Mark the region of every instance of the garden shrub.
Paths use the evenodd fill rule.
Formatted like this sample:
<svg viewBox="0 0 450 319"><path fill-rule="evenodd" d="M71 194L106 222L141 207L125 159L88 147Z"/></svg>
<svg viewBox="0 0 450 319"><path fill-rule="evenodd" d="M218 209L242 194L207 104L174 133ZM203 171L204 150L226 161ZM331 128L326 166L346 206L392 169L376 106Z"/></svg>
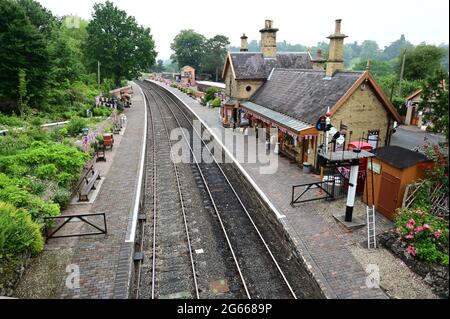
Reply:
<svg viewBox="0 0 450 319"><path fill-rule="evenodd" d="M52 198L53 202L59 205L61 209L66 209L70 201L70 193L67 189L60 187L54 193Z"/></svg>
<svg viewBox="0 0 450 319"><path fill-rule="evenodd" d="M0 259L11 256L14 256L25 252L29 252L34 255L42 251L44 247L44 240L40 231L40 225L32 220L29 214L23 209L16 209L13 205L0 201Z"/></svg>
<svg viewBox="0 0 450 319"><path fill-rule="evenodd" d="M410 255L427 262L440 264L448 266L449 250L449 234L448 223L443 219L421 210L410 209L403 209L398 212L395 220L396 230L399 235L401 240L407 243L407 250Z"/></svg>
<svg viewBox="0 0 450 319"><path fill-rule="evenodd" d="M40 178L45 180L46 179L52 179L54 178L54 174L56 174L57 170L56 166L53 164L43 164L45 165L40 165L36 170L36 175Z"/></svg>
<svg viewBox="0 0 450 319"><path fill-rule="evenodd" d="M0 189L0 201L6 202L11 204L18 208L22 208L27 209L33 220L43 222L44 217L50 217L59 216L60 212L59 205L52 202L47 202L42 199L38 196L32 194L26 190L18 187L14 185L11 185Z"/></svg>
<svg viewBox="0 0 450 319"><path fill-rule="evenodd" d="M87 124L85 119L79 117L75 117L67 124L66 128L70 136L74 136L74 137L81 133L82 129L86 127Z"/></svg>
<svg viewBox="0 0 450 319"><path fill-rule="evenodd" d="M207 89L205 93L205 97L204 98L206 102L209 102L215 99L216 98L216 94L220 91L217 88L211 87Z"/></svg>
<svg viewBox="0 0 450 319"><path fill-rule="evenodd" d="M211 102L211 106L214 107L220 107L222 104L222 102L220 98L216 98Z"/></svg>
<svg viewBox="0 0 450 319"><path fill-rule="evenodd" d="M112 114L112 110L109 108L102 106L98 107L95 107L93 110L93 116L97 116L108 117Z"/></svg>

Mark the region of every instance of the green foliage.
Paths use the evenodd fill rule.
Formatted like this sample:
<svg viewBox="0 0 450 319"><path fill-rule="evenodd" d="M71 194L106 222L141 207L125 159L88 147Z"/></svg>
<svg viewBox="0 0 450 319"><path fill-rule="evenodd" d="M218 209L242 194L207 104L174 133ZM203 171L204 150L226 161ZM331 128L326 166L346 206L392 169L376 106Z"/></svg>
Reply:
<svg viewBox="0 0 450 319"><path fill-rule="evenodd" d="M102 106L98 107L93 108L93 116L96 116L107 117L111 116L112 112L113 111L109 108Z"/></svg>
<svg viewBox="0 0 450 319"><path fill-rule="evenodd" d="M35 171L36 176L37 176L42 179L51 179L51 178L57 171L57 167L53 164L45 164L37 167Z"/></svg>
<svg viewBox="0 0 450 319"><path fill-rule="evenodd" d="M422 101L419 106L420 110L423 110L424 114L424 119L427 123L429 120L432 124L431 128L434 133L443 133L448 142L449 136L449 84L448 86L449 78L448 73L442 72L440 71L435 74L425 82L422 88L423 89L422 96Z"/></svg>
<svg viewBox="0 0 450 319"><path fill-rule="evenodd" d="M82 131L82 129L86 127L87 123L85 119L77 117L74 117L66 126L67 133L71 136L78 136Z"/></svg>
<svg viewBox="0 0 450 319"><path fill-rule="evenodd" d="M445 49L437 47L433 45L427 45L423 44L416 47L414 49L410 49L406 51L404 78L408 80L420 80L432 77L438 72L443 71L442 59L445 57ZM403 53L398 59L396 68L399 75L402 62Z"/></svg>
<svg viewBox="0 0 450 319"><path fill-rule="evenodd" d="M188 65L196 69L197 73L201 72L201 64L202 58L204 54L204 47L206 39L204 36L190 29L188 30L182 30L174 39L171 48L175 53L171 56L172 61L176 63L181 67L187 66Z"/></svg>
<svg viewBox="0 0 450 319"><path fill-rule="evenodd" d="M23 209L17 209L10 204L0 201L0 259L28 252L32 254L36 254L42 251L44 247L44 240L41 234L39 224L31 220L30 215Z"/></svg>
<svg viewBox="0 0 450 319"><path fill-rule="evenodd" d="M449 235L448 222L442 219L421 210L411 210L405 209L398 212L395 220L396 230L401 240L407 243L408 247L407 249L409 253L419 259L429 263L436 263L448 266L449 244Z"/></svg>
<svg viewBox="0 0 450 319"><path fill-rule="evenodd" d="M215 108L216 107L220 107L222 103L221 99L220 98L216 98L211 102L211 106Z"/></svg>
<svg viewBox="0 0 450 319"><path fill-rule="evenodd" d="M138 25L134 17L127 16L126 12L119 9L110 1L103 3L95 3L92 19L87 27L86 54L91 72L97 72L97 61L101 62L101 71L104 77L112 78L118 87L123 79L131 79L139 76L141 71L148 70L155 62L156 53L154 49L155 45L149 29Z"/></svg>
<svg viewBox="0 0 450 319"><path fill-rule="evenodd" d="M210 101L215 99L216 98L216 94L220 91L216 88L211 87L206 90L204 98L206 102L210 102Z"/></svg>
<svg viewBox="0 0 450 319"><path fill-rule="evenodd" d="M50 63L46 41L42 32L32 22L23 6L21 4L23 1L4 0L0 2L0 39L1 43L0 50L0 87L0 112L6 112L10 114L13 112L19 112L18 107L19 98L22 92L18 92L24 88L24 75L26 74L27 82L26 87L27 95L30 99L30 106L37 106L49 77ZM36 6L39 5L34 2L29 4ZM40 8L34 8L37 12Z"/></svg>
<svg viewBox="0 0 450 319"><path fill-rule="evenodd" d="M67 189L59 187L54 193L52 198L53 202L54 202L59 205L61 209L66 209L70 201L70 193Z"/></svg>
<svg viewBox="0 0 450 319"><path fill-rule="evenodd" d="M201 69L203 73L208 73L214 75L215 81L218 81L225 61L225 57L227 53L227 48L230 43L228 37L221 35L217 35L212 38L207 40L204 45L204 54L201 61Z"/></svg>

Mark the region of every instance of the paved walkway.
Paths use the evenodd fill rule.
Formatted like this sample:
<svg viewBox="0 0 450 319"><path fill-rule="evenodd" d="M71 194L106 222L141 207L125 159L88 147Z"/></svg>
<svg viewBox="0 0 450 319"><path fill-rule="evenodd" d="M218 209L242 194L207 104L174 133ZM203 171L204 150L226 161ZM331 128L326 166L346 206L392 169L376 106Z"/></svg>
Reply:
<svg viewBox="0 0 450 319"><path fill-rule="evenodd" d="M127 298L129 274L132 260L133 243L126 241L131 229L142 147L144 135L145 110L143 97L137 85L133 85L133 105L131 109L126 109L127 125L120 146L94 203L89 211L91 213L105 212L107 216L108 236L83 237L79 239L71 262L79 266L80 272L80 289L68 289L64 282L61 297L66 298Z"/></svg>
<svg viewBox="0 0 450 319"><path fill-rule="evenodd" d="M90 194L91 202L86 204L77 204L75 199L65 211L63 215L106 213L108 235L102 235L82 237L49 239L44 251L33 263L21 281L16 292L18 298L71 298L96 299L127 298L129 290L129 280L132 262L133 240L127 240L131 237L131 231L140 166L142 146L144 137L145 115L144 99L138 86L133 84L134 94L132 100L134 105L129 109L125 109L124 113L127 117L126 127L121 134L114 136L115 141L113 149L106 152L106 162L95 163L95 169L99 170L102 178L97 191ZM79 222L70 222L57 235L63 235L96 231L86 224ZM102 226L102 218L88 217L89 221ZM79 287L75 287L76 281L75 276L79 269Z"/></svg>
<svg viewBox="0 0 450 319"><path fill-rule="evenodd" d="M348 245L360 243L366 239L366 228L353 232L349 232L330 215L337 210L345 211L345 202L339 201L332 203L325 202L304 204L294 208L290 205L292 185L315 181L319 178L311 174L304 174L297 165L282 157L279 157L277 174L260 174L261 163L241 163L242 166L262 191L273 206L281 215L285 215L280 220L288 234L297 246L312 274L321 286L327 297L332 298L383 298L387 297L381 289L375 288L368 288L366 284L367 275L365 271L366 265L360 265L350 251ZM211 128L218 132L225 132L219 120L219 109L209 109L202 106L193 99L173 88L159 83L182 100ZM377 220L378 232L382 232L386 229L392 227L391 223L378 214ZM360 204L355 214L365 217L364 207ZM264 148L262 144L257 146Z"/></svg>

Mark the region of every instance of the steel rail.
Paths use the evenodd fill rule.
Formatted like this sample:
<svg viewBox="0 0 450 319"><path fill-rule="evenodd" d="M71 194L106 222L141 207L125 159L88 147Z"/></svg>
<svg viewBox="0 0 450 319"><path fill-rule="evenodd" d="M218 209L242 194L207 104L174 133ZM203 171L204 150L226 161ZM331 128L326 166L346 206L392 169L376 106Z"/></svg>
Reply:
<svg viewBox="0 0 450 319"><path fill-rule="evenodd" d="M278 271L282 277L292 296L297 300L297 297L285 275L270 249L261 233L247 209L223 170L220 166L215 157L208 146L194 126L191 121L182 109L165 91L164 95L168 97L172 102L181 112L185 118L190 124L203 144L211 155L215 163L223 175L238 201L248 217L252 224L259 237L264 245L276 267ZM174 116L176 115L171 109L169 105L165 99L160 95ZM179 123L177 119L178 125ZM154 91L157 92L157 90Z"/></svg>
<svg viewBox="0 0 450 319"><path fill-rule="evenodd" d="M214 199L211 192L208 184L195 154L190 144L189 140L186 136L183 130L181 130L183 136L186 141L198 169L208 194L208 195L211 200L212 204L217 216L223 232L235 264L237 269L245 291L248 298L251 299L251 296L249 292L248 287L244 278L238 261L227 232L224 224ZM169 111L173 114L175 120L180 128L183 128L180 123L178 119L175 115L172 109L168 107ZM167 103L161 95L155 90L154 90L166 104L167 106Z"/></svg>
<svg viewBox="0 0 450 319"><path fill-rule="evenodd" d="M188 225L186 216L186 212L181 188L181 184L178 169L174 160L173 149L169 131L165 120L159 105L156 99L150 91L148 91L154 100L159 112L161 115L163 125L167 136L170 149L170 155L174 170L176 178L178 193L179 195L185 229L187 240L189 252L192 271L193 272L194 286L197 299L200 299L194 260L193 255ZM155 273L153 270L152 279L152 298L154 299ZM155 249L156 245L154 243L153 266L155 268L155 264L156 256ZM156 233L154 227L154 237L156 241ZM147 94L147 100L149 100ZM153 194L156 194L155 190ZM156 147L155 152L156 154ZM156 174L155 179L156 181ZM156 211L156 205L155 208Z"/></svg>

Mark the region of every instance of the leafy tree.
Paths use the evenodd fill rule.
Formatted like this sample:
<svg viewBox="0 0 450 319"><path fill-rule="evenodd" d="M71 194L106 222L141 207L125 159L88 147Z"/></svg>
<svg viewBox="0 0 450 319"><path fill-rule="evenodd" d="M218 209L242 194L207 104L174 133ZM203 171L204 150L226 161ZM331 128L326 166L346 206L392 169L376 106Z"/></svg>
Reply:
<svg viewBox="0 0 450 319"><path fill-rule="evenodd" d="M226 54L228 45L230 44L228 38L222 35L217 35L212 38L207 40L204 46L204 55L202 58L202 71L211 74L215 75L215 80L218 81L221 70L224 64Z"/></svg>
<svg viewBox="0 0 450 319"><path fill-rule="evenodd" d="M449 80L448 73L441 71L435 73L435 75L427 80L422 87L423 90L422 95L422 101L419 105L420 110L424 111L424 120L432 122L432 131L436 133L442 133L446 136L447 143L449 138L449 84L448 86Z"/></svg>
<svg viewBox="0 0 450 319"><path fill-rule="evenodd" d="M115 85L120 85L122 79L130 79L140 75L140 71L147 70L154 64L156 55L154 41L149 29L138 25L134 17L127 16L126 12L119 9L110 1L106 1L104 4L100 3L94 4L94 11L90 22L87 28L86 53L89 68L93 72L97 72L97 61L101 62L101 72L103 76L114 79Z"/></svg>
<svg viewBox="0 0 450 319"><path fill-rule="evenodd" d="M197 74L201 72L201 66L202 58L204 54L204 49L206 38L202 35L196 32L191 29L187 30L182 30L174 39L171 48L175 53L171 56L172 61L182 67L187 65L191 66L197 70Z"/></svg>
<svg viewBox="0 0 450 319"><path fill-rule="evenodd" d="M433 45L428 45L422 44L411 50L406 51L405 65L404 74L404 78L410 80L419 80L428 78L433 77L436 72L440 72L443 68L442 64L442 60L445 55L445 49L437 47ZM402 61L402 54L397 62L396 69L399 75L401 69Z"/></svg>
<svg viewBox="0 0 450 319"><path fill-rule="evenodd" d="M443 59L442 58L442 63L444 67L447 72L449 71L449 45L447 44L441 44L439 47L445 50L445 55Z"/></svg>
<svg viewBox="0 0 450 319"><path fill-rule="evenodd" d="M53 16L51 12L45 8L39 3L33 0L17 0L18 4L22 7L25 13L30 21L45 38L51 37L52 32L55 27L61 23L57 18Z"/></svg>
<svg viewBox="0 0 450 319"><path fill-rule="evenodd" d="M369 59L373 60L377 60L380 56L380 52L379 47L376 41L370 40L364 40L361 46L361 49L360 58L367 61Z"/></svg>
<svg viewBox="0 0 450 319"><path fill-rule="evenodd" d="M18 2L10 0L1 0L0 5L0 44L0 111L6 112L10 113L17 110L19 95L19 71L23 70L27 77L27 92L30 99L30 106L37 106L44 93L44 89L47 83L50 66L48 51L45 39L37 27L31 23L24 9Z"/></svg>
<svg viewBox="0 0 450 319"><path fill-rule="evenodd" d="M406 40L405 35L402 34L400 38L392 43L384 49L382 56L381 55L382 60L391 60L396 58L401 54L402 50L414 48L414 47L411 43Z"/></svg>
<svg viewBox="0 0 450 319"><path fill-rule="evenodd" d="M375 60L371 60L370 63L370 72L376 77L380 77L387 76L394 73L394 64L390 62L381 61ZM362 61L358 63L357 63L353 66L353 70L361 71L365 70L367 65L367 61Z"/></svg>
<svg viewBox="0 0 450 319"><path fill-rule="evenodd" d="M151 72L160 73L165 71L164 61L162 60L158 60L156 65L154 65L151 69L150 68Z"/></svg>

